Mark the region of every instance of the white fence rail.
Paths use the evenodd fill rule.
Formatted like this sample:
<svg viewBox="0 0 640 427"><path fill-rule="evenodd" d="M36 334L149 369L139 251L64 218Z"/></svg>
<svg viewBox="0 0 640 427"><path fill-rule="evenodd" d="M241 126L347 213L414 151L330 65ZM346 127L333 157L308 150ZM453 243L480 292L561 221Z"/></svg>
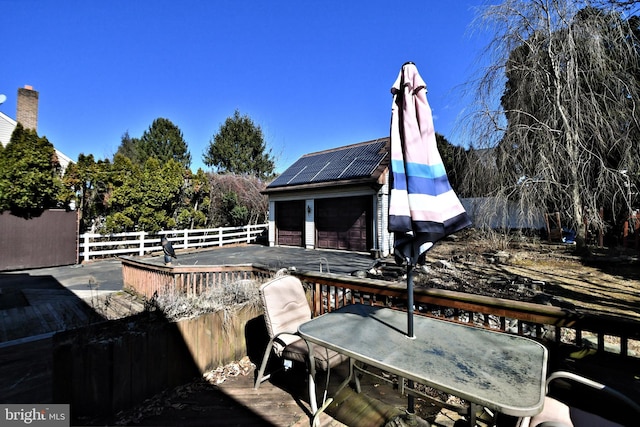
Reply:
<svg viewBox="0 0 640 427"><path fill-rule="evenodd" d="M199 229L169 230L151 234L147 232L134 232L110 234L106 235L90 233L80 235L79 248L79 256L82 261L87 261L91 259L126 254L132 254L141 256L151 252L161 251L160 237L165 234L175 249L198 248L224 245L238 243L250 243L254 241L268 228L268 224L255 224L239 227L223 227L211 229Z"/></svg>

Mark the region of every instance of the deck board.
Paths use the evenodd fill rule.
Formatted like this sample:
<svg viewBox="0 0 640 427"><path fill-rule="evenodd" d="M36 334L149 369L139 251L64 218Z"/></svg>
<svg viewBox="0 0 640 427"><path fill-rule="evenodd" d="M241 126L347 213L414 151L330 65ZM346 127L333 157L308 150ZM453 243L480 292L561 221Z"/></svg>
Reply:
<svg viewBox="0 0 640 427"><path fill-rule="evenodd" d="M9 340L8 337L8 333L7 328L5 324L8 316L7 310L0 310L0 342L4 342Z"/></svg>
<svg viewBox="0 0 640 427"><path fill-rule="evenodd" d="M57 330L61 330L64 326L64 322L60 316L59 312L55 309L51 303L46 303L38 306L39 309L42 315L51 329Z"/></svg>
<svg viewBox="0 0 640 427"><path fill-rule="evenodd" d="M39 290L35 293L25 289L24 295L28 301L28 305L0 309L0 343L16 340L35 335L66 330L84 326L96 321L126 317L144 310L144 305L129 294L108 296L108 299L100 299L97 303L105 312L93 309L88 302L75 297L71 297L65 292L46 290Z"/></svg>
<svg viewBox="0 0 640 427"><path fill-rule="evenodd" d="M48 332L48 327L45 323L44 324L39 311L33 306L25 306L24 309L24 318L32 319L31 320L29 329L29 333L33 335L39 335Z"/></svg>
<svg viewBox="0 0 640 427"><path fill-rule="evenodd" d="M286 389L292 388L291 383L275 382L265 381L260 385L259 389L255 390L253 381L254 375L249 375L230 378L217 386L222 392L231 397L240 404L249 408L261 416L265 421L274 426L307 427L310 423L310 408L308 402L307 393L294 386L295 391L292 393ZM345 425L328 414L322 414L320 418L320 427L340 427ZM305 380L297 374L297 379Z"/></svg>
<svg viewBox="0 0 640 427"><path fill-rule="evenodd" d="M145 308L144 304L140 299L128 294L119 293L110 294L104 295L88 301L94 310L105 318L108 319L118 319L142 312Z"/></svg>
<svg viewBox="0 0 640 427"><path fill-rule="evenodd" d="M357 393L350 387L345 387L339 394L335 395L337 387L347 373L348 365L344 364L331 374L328 397L333 397L334 401L320 417L321 426L382 427L391 420L401 418L405 413L407 399L387 384L382 384L376 379L366 376L361 379L362 393ZM253 375L231 378L219 385L220 390L238 402L261 414L264 418L276 426L309 426L310 421L309 414L308 394L305 371L298 371L285 373L261 384L258 390L253 390ZM318 379L318 396L321 396L325 378L321 372ZM299 420L292 424L293 419Z"/></svg>

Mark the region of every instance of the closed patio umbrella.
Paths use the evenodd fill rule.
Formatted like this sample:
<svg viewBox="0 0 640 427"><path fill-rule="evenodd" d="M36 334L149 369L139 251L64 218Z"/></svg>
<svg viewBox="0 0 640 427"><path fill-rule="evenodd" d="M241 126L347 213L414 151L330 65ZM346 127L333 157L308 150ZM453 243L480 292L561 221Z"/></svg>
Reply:
<svg viewBox="0 0 640 427"><path fill-rule="evenodd" d="M427 91L425 83L419 74L416 65L408 61L403 66L391 90L393 97L390 137L391 141L391 170L388 232L394 232L394 253L397 264L407 264L407 309L408 315L407 334L408 338L415 338L413 331L413 271L416 264L437 241L470 225L471 221L457 196L451 187L437 146L432 114L426 95ZM413 398L409 395L409 414L413 413ZM414 387L411 380L408 387Z"/></svg>
<svg viewBox="0 0 640 427"><path fill-rule="evenodd" d="M403 66L391 90L393 98L390 137L391 143L391 184L389 207L389 231L394 233L394 253L396 262L407 265L409 274L423 256L437 241L470 225L471 221L457 196L451 187L437 146L432 114L426 95L426 85L413 62L407 62ZM408 336L413 337L412 313L413 309L413 283L408 273Z"/></svg>

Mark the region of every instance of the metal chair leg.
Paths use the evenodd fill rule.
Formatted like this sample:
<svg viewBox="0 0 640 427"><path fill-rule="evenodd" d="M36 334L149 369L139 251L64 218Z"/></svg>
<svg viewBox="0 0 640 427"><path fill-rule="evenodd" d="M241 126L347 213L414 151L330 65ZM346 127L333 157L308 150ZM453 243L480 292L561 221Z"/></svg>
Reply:
<svg viewBox="0 0 640 427"><path fill-rule="evenodd" d="M254 386L254 389L258 389L261 383L266 380L270 377L270 375L264 376L264 372L273 347L273 339L270 340L264 354L262 362L260 368L258 372Z"/></svg>

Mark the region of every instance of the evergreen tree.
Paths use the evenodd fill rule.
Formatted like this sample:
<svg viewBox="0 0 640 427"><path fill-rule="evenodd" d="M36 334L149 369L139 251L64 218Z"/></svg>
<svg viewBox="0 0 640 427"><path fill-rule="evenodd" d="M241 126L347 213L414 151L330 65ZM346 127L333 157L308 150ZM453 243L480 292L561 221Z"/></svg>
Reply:
<svg viewBox="0 0 640 427"><path fill-rule="evenodd" d="M192 174L187 170L188 177L182 191L182 199L181 204L177 211L176 219L177 227L182 229L202 227L206 226L208 220L207 215L210 206L209 191L210 193L208 177L202 169L198 169L197 174Z"/></svg>
<svg viewBox="0 0 640 427"><path fill-rule="evenodd" d="M114 174L114 188L110 202L110 209L112 213L106 218L106 229L110 232L131 231L136 230L154 232L168 228L174 228L176 224L174 214L180 203L180 194L184 182L183 173L183 166L173 159L163 164L156 157L150 157L143 166L135 165L127 158L123 156L117 156L114 160L114 171L122 171Z"/></svg>
<svg viewBox="0 0 640 427"><path fill-rule="evenodd" d="M191 156L188 150L187 145L179 128L169 120L164 118L157 118L152 124L149 129L145 131L140 139L138 158L139 163L143 164L151 157L157 158L161 163L165 163L170 160L174 160L180 164L186 169L190 167L191 161Z"/></svg>
<svg viewBox="0 0 640 427"><path fill-rule="evenodd" d="M436 139L437 147L442 159L444 167L447 172L447 177L453 189L458 193L462 179L463 170L460 166L464 164L466 154L464 148L452 145L444 136L436 132Z"/></svg>
<svg viewBox="0 0 640 427"><path fill-rule="evenodd" d="M107 214L107 210L110 187L111 165L108 159L95 161L93 155L85 155L81 153L76 163L70 163L66 170L63 180L63 184L69 191L66 202L69 202L73 198L76 202L79 213L80 227L80 232L86 232L96 226L98 221Z"/></svg>
<svg viewBox="0 0 640 427"><path fill-rule="evenodd" d="M129 158L132 162L143 166L149 158L154 157L163 163L173 160L179 163L186 169L190 167L191 161L191 156L181 130L169 120L164 118L157 118L152 124L143 134L141 138L132 138L127 131L122 137L121 144L118 149L116 154L120 154Z"/></svg>
<svg viewBox="0 0 640 427"><path fill-rule="evenodd" d="M275 163L270 150L266 150L266 143L261 128L257 125L247 116L241 116L237 109L233 116L228 118L213 137L207 150L203 156L203 161L205 165L215 168L216 172L223 173L248 174L263 179L271 177L275 168Z"/></svg>
<svg viewBox="0 0 640 427"><path fill-rule="evenodd" d="M36 130L26 129L18 123L7 146L0 153L0 211L9 210L14 214L26 218L39 215L42 210L57 207L60 201L60 197L63 189L60 175L61 168L53 146L45 137L38 137Z"/></svg>
<svg viewBox="0 0 640 427"><path fill-rule="evenodd" d="M127 131L123 135L121 139L121 144L118 148L116 154L120 154L130 159L136 163L144 163L140 161L140 156L138 152L141 144L140 139L131 137Z"/></svg>

